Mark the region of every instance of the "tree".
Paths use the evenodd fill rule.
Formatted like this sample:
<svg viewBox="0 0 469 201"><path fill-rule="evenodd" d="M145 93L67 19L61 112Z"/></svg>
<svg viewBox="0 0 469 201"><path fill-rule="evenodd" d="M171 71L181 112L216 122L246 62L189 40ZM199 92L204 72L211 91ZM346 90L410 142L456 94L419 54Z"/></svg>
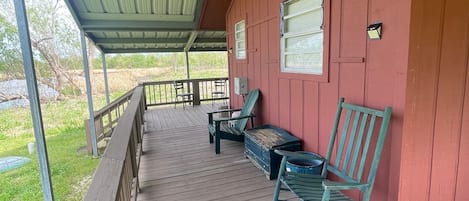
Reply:
<svg viewBox="0 0 469 201"><path fill-rule="evenodd" d="M31 44L33 48L36 66L43 66L37 64L46 64L47 71L54 79L46 79L42 76L38 76L41 82L53 87L60 91L65 88L64 87L67 82L75 87L78 87L67 71L67 67L64 64L64 58L79 55L78 29L73 23L72 19L65 6L63 1L59 0L47 0L41 1L27 0L27 12L30 30ZM1 3L1 9L6 12L0 12L1 19L0 26L16 24L14 16L15 16L13 6L11 1L7 1ZM10 47L16 46L13 44L6 44Z"/></svg>
<svg viewBox="0 0 469 201"><path fill-rule="evenodd" d="M2 72L6 75L6 79L17 79L24 76L24 72L23 72L21 56L19 51L17 51L19 48L19 44L16 27L10 23L2 16L0 16L0 42L1 40L0 47L0 72Z"/></svg>
<svg viewBox="0 0 469 201"><path fill-rule="evenodd" d="M31 39L32 45L39 53L42 59L44 59L48 65L49 69L52 71L55 78L55 89L62 90L67 80L71 85L77 86L67 72L65 72L66 67L62 64L62 58L79 53L77 46L78 46L77 28L71 25L70 19L63 16L65 8L62 1L58 0L49 0L45 1L40 1L32 4L32 8L28 10L28 18L30 19L31 33Z"/></svg>

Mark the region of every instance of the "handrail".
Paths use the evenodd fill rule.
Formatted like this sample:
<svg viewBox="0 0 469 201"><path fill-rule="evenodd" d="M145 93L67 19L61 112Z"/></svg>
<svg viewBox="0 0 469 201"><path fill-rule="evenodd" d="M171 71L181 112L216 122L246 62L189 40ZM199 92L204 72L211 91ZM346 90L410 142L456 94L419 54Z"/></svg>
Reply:
<svg viewBox="0 0 469 201"><path fill-rule="evenodd" d="M111 135L113 130L117 125L119 119L122 115L127 107L135 88L130 90L120 97L104 107L99 110L94 112L95 127L96 137L96 142L100 141ZM87 142L87 149L88 153L92 153L92 142L90 126L90 120L86 118L85 123Z"/></svg>
<svg viewBox="0 0 469 201"><path fill-rule="evenodd" d="M112 136L102 157L84 201L104 200L136 200L139 189L138 172L142 150L143 125L144 121L144 112L147 106L178 103L171 99L171 101L156 103L151 101L156 100L156 94L162 95L162 91L157 91L155 87L172 87L173 81L163 81L159 82L148 82L142 83L105 107L95 112L95 122L100 138L107 135ZM227 99L228 97L223 97L217 98L212 96L213 88L213 83L217 80L228 80L228 78L210 78L208 79L196 79L176 80L178 81L185 82L187 86L191 87L194 94L193 100L193 104L200 104L200 101L223 99ZM226 89L226 96L230 93Z"/></svg>
<svg viewBox="0 0 469 201"><path fill-rule="evenodd" d="M143 88L145 108L149 106L167 105L172 104L181 103L185 100L176 100L175 97L176 97L173 85L174 81L184 83L186 88L190 89L193 94L192 100L186 100L186 102L192 102L193 105L200 105L200 101L208 101L228 99L229 97L228 77L218 77L216 78L188 79L172 80L168 81L146 82L138 84ZM113 131L117 125L119 119L122 115L127 107L134 90L132 89L117 99L94 113L96 138L96 142L99 142L104 139L110 139ZM224 80L227 84L224 89L225 93L224 96L214 96L212 92L215 90L215 82L219 80ZM87 149L88 153L92 154L92 142L90 126L90 120L86 118L85 123L87 142Z"/></svg>
<svg viewBox="0 0 469 201"><path fill-rule="evenodd" d="M84 200L87 201L93 201L97 200L106 201L122 200L124 201L133 199L136 200L139 189L138 172L142 150L143 125L144 121L143 117L145 108L143 87L136 87L133 91L128 107L120 118L117 125L112 134L112 137L108 146L95 173L94 178Z"/></svg>
<svg viewBox="0 0 469 201"><path fill-rule="evenodd" d="M192 100L187 100L184 102L190 102L195 105L200 105L201 100L202 101L221 100L229 98L229 83L227 77L219 77L215 78L191 79L184 79L167 81L145 82L139 85L144 87L145 95L146 106L153 106L174 104L181 103L185 100L180 100L176 99L176 94L173 85L174 81L184 83L185 89L189 89L193 96ZM213 92L215 89L215 81L222 80L226 81L225 92L225 96L219 97L213 96Z"/></svg>

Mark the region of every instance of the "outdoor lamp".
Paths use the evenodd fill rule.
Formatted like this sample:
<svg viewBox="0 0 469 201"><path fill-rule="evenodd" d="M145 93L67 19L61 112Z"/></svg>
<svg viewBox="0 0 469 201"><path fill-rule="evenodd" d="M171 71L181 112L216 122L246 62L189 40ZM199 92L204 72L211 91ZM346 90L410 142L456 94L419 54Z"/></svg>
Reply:
<svg viewBox="0 0 469 201"><path fill-rule="evenodd" d="M380 40L381 38L382 27L382 23L372 23L374 24L370 24L367 28L367 31L369 39L374 40Z"/></svg>

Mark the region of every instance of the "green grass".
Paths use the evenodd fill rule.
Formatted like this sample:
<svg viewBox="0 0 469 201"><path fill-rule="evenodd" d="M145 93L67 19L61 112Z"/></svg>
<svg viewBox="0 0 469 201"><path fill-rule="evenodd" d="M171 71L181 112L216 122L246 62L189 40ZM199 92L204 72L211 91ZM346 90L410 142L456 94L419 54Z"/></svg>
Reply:
<svg viewBox="0 0 469 201"><path fill-rule="evenodd" d="M83 120L88 116L86 99L80 98L56 102L52 102L42 105L42 109L50 167L52 178L53 189L56 200L82 200L83 194L87 190L90 179L99 162L99 159L93 159L84 152L79 150L86 146L86 139ZM27 151L27 143L36 141L33 134L29 108L17 108L3 111L0 111L0 120L2 123L0 129L0 157L11 156L24 156L32 159L31 162L20 168L0 173L0 200L42 200L43 196L38 164L37 153L29 155ZM103 105L103 97L97 98L96 105Z"/></svg>
<svg viewBox="0 0 469 201"><path fill-rule="evenodd" d="M89 183L100 159L92 159L83 149L86 145L86 139L84 127L84 120L88 118L88 109L86 97L76 97L61 101L51 102L41 105L49 159L55 200L81 200L88 189ZM43 200L37 153L30 156L27 152L27 143L36 141L33 134L31 115L29 107L0 111L0 157L11 156L25 156L33 160L21 168L0 173L0 200ZM227 77L227 69L191 69L191 78ZM154 81L182 79L186 78L185 69L176 70L153 77ZM101 95L94 98L94 109L98 110L105 105L105 98ZM112 101L126 92L124 91L111 93Z"/></svg>

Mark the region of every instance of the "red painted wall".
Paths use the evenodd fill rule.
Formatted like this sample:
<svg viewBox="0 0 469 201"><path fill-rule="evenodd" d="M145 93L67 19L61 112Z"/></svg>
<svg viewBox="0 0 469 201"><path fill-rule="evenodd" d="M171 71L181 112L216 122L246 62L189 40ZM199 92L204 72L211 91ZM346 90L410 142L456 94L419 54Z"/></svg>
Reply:
<svg viewBox="0 0 469 201"><path fill-rule="evenodd" d="M469 47L469 2L465 0L413 0L412 5L408 82L403 139L399 200L408 201L420 200L439 201L465 201L469 200L469 140L469 74L468 67Z"/></svg>
<svg viewBox="0 0 469 201"><path fill-rule="evenodd" d="M372 199L378 201L397 200L399 185L402 131L408 60L410 12L410 0L348 0L326 1L327 9L325 39L330 38L325 43L326 65L328 69L328 80L319 81L307 75L291 76L280 72L280 63L279 13L281 0L233 0L227 14L227 29L228 47L234 49L234 24L241 20L246 20L247 45L248 56L246 60L236 60L233 52L229 57L229 67L230 81L239 76L247 77L249 89L260 88L263 94L256 110L257 124L270 123L281 127L303 139L304 149L325 154L334 115L339 97L345 97L346 101L371 107L382 108L390 104L393 108L393 116L377 177ZM367 39L366 30L367 25L376 21L383 21L383 40L371 41ZM240 107L243 99L232 92L231 103L233 107Z"/></svg>

